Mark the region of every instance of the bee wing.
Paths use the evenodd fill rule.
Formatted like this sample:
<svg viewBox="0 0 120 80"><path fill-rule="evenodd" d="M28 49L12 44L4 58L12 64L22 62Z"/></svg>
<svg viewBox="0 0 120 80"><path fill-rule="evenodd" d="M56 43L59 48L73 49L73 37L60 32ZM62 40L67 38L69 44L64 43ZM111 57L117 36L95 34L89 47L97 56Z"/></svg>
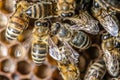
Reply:
<svg viewBox="0 0 120 80"><path fill-rule="evenodd" d="M86 32L94 35L98 34L99 30L98 23L98 21L97 21L92 18L88 16L83 19L82 17L81 21L78 17L78 19L74 18L67 18L63 20L68 20L69 22L74 23L73 25L69 25L69 27L68 25L69 29L79 31L77 30L82 30ZM82 21L87 21L85 23Z"/></svg>
<svg viewBox="0 0 120 80"><path fill-rule="evenodd" d="M98 34L99 30L98 23L97 25L96 21L92 20L87 23L89 24L84 25L80 24L76 25L78 24L68 27L72 30L77 30L75 31L82 30L86 32L94 35Z"/></svg>
<svg viewBox="0 0 120 80"><path fill-rule="evenodd" d="M103 26L105 30L109 32L112 36L117 36L118 34L119 28L117 23L112 16L106 16L105 18L100 20L101 25Z"/></svg>
<svg viewBox="0 0 120 80"><path fill-rule="evenodd" d="M65 42L63 42L66 49L69 53L70 55L69 56L72 62L73 61L74 63L78 63L79 53L74 50L69 44L70 43L63 41Z"/></svg>
<svg viewBox="0 0 120 80"><path fill-rule="evenodd" d="M58 47L57 46L52 40L51 38L48 39L49 49L49 55L54 59L58 61L61 61L62 60L62 56L61 52L60 52Z"/></svg>
<svg viewBox="0 0 120 80"><path fill-rule="evenodd" d="M111 76L117 76L119 73L120 68L119 67L119 59L118 54L117 56L115 51L112 52L111 50L111 52L106 49L102 51L104 51L104 56L103 56L105 63L106 66L108 71Z"/></svg>

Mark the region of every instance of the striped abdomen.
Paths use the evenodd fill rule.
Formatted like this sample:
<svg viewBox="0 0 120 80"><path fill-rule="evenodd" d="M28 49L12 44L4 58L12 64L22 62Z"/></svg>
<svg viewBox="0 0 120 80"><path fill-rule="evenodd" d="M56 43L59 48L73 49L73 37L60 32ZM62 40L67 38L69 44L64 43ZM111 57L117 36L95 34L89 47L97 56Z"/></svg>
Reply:
<svg viewBox="0 0 120 80"><path fill-rule="evenodd" d="M70 42L71 45L77 48L84 49L90 48L88 47L91 45L91 41L88 35L81 31L80 31L78 32L77 33L72 36L74 36L72 40Z"/></svg>
<svg viewBox="0 0 120 80"><path fill-rule="evenodd" d="M32 45L32 57L33 61L37 64L40 64L44 62L48 51L48 45L45 43L41 41L36 41L38 42L33 42Z"/></svg>
<svg viewBox="0 0 120 80"><path fill-rule="evenodd" d="M102 79L106 72L106 69L104 61L101 59L97 61L91 65L88 69L86 74L84 78L84 80L102 80Z"/></svg>
<svg viewBox="0 0 120 80"><path fill-rule="evenodd" d="M23 31L25 29L28 27L28 18L26 17L21 16L23 17L15 16L13 16L10 20L7 27L5 35L6 35L6 39L9 40L13 40L17 39L17 38Z"/></svg>
<svg viewBox="0 0 120 80"><path fill-rule="evenodd" d="M53 6L51 2L45 2L47 3L43 2L45 3L41 2L36 4L35 4L29 7L25 12L26 15L32 18L36 18L36 19L40 18L49 17L53 15L53 9L52 11L53 7Z"/></svg>

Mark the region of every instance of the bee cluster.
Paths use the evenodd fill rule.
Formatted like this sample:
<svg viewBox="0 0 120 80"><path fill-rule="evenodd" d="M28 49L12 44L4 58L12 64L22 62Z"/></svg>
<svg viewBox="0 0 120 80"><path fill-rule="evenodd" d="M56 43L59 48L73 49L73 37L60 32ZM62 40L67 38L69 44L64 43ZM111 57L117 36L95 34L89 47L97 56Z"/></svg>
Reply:
<svg viewBox="0 0 120 80"><path fill-rule="evenodd" d="M0 80L120 80L120 42L119 21L120 15L119 17L120 7L120 1L118 0L61 0L0 0Z"/></svg>

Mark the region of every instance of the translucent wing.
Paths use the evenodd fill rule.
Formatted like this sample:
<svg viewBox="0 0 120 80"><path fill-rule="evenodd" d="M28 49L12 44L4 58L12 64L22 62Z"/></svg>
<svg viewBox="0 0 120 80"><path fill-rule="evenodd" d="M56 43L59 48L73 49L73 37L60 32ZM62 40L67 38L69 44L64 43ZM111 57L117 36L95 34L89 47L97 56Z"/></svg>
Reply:
<svg viewBox="0 0 120 80"><path fill-rule="evenodd" d="M84 11L80 13L78 17L72 18L67 18L63 20L68 20L71 24L72 22L72 26L69 26L68 25L69 29L74 30L78 30L76 31L81 30L82 30L88 33L96 35L97 33L98 35L99 30L98 23L99 22L95 20L85 11ZM74 24L73 25L73 23L74 23Z"/></svg>
<svg viewBox="0 0 120 80"><path fill-rule="evenodd" d="M74 63L78 63L79 53L74 50L68 43L64 41L65 42L63 42L66 50L69 54L69 56L68 56L70 61Z"/></svg>
<svg viewBox="0 0 120 80"><path fill-rule="evenodd" d="M118 19L115 20L112 16L108 15L104 17L105 18L99 19L99 20L101 24L104 28L105 30L109 32L112 36L117 36L118 34L119 29L118 25L116 21Z"/></svg>
<svg viewBox="0 0 120 80"><path fill-rule="evenodd" d="M60 52L58 47L57 46L52 40L51 38L48 39L49 49L49 55L54 59L58 61L61 61L62 60L62 56L61 52Z"/></svg>
<svg viewBox="0 0 120 80"><path fill-rule="evenodd" d="M118 76L120 68L119 67L119 63L120 65L119 60L119 51L113 48L114 49L110 50L106 49L105 45L103 44L102 43L102 47L104 54L104 56L103 56L105 64L107 68L108 72L111 76Z"/></svg>

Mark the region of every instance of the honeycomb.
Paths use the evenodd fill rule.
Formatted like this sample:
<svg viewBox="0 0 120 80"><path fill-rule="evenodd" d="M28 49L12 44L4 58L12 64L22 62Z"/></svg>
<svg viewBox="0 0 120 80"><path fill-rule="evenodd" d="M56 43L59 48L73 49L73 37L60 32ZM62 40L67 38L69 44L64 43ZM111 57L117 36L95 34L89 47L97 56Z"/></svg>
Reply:
<svg viewBox="0 0 120 80"><path fill-rule="evenodd" d="M35 65L31 59L30 48L30 42L31 38L28 36L32 33L31 32L32 29L30 28L24 32L23 32L22 36L21 34L18 40L20 41L8 42L5 38L5 31L9 18L15 10L15 0L0 0L0 80L62 80L62 77L61 77L57 68L54 64L53 66L54 63L52 59L53 58L48 58L50 59L52 63L50 63L46 61L43 65L39 66ZM28 33L26 34L23 36L24 33ZM8 4L9 3L11 4Z"/></svg>

